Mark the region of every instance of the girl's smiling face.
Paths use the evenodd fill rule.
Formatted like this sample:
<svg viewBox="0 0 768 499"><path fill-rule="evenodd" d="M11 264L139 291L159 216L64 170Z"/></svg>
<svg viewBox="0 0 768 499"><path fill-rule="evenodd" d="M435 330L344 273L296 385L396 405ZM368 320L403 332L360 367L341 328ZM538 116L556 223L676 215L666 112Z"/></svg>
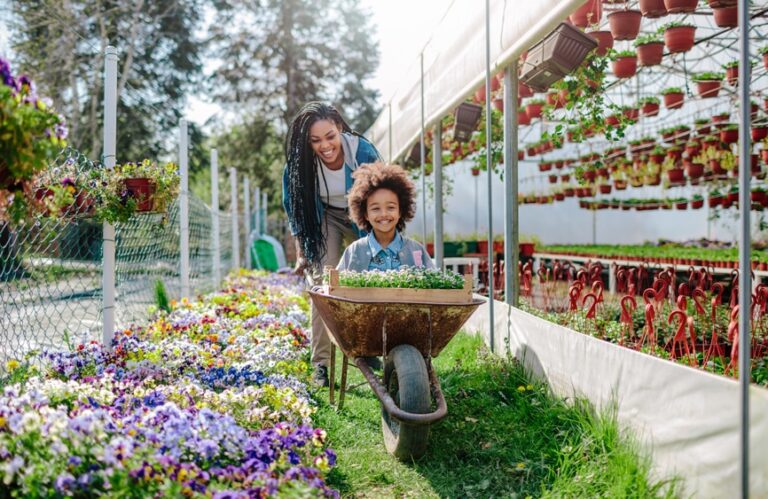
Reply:
<svg viewBox="0 0 768 499"><path fill-rule="evenodd" d="M343 152L341 146L341 130L337 124L330 120L319 120L311 125L309 132L309 139L310 145L313 151L323 162L328 168L337 169L343 165Z"/></svg>
<svg viewBox="0 0 768 499"><path fill-rule="evenodd" d="M398 196L391 190L385 188L381 188L374 191L367 199L366 219L371 225L377 240L389 240L390 237L394 237L395 230L400 218L400 208Z"/></svg>

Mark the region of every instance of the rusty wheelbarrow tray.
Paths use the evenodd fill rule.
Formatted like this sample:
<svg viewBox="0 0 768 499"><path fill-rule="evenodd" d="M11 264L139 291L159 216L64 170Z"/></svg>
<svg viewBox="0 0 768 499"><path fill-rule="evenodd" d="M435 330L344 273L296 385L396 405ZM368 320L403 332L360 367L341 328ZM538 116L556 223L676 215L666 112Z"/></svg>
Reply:
<svg viewBox="0 0 768 499"><path fill-rule="evenodd" d="M447 303L386 300L340 297L329 293L327 288L316 287L308 293L333 338L333 343L341 349L343 356L339 403L340 409L343 405L347 373L347 356L361 371L382 405L382 423L387 450L404 460L418 458L425 452L430 424L443 418L447 413L447 406L430 360L439 354L483 301L470 298L466 303ZM378 377L367 364L364 358L384 355L385 367L383 380ZM329 398L334 404L335 364L335 345L332 349ZM435 402L435 410L431 411L431 400Z"/></svg>

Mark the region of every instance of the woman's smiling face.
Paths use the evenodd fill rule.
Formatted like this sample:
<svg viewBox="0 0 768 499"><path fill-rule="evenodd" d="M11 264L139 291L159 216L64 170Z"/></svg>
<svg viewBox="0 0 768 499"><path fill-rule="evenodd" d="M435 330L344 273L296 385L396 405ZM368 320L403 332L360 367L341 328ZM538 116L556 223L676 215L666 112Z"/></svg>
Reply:
<svg viewBox="0 0 768 499"><path fill-rule="evenodd" d="M341 130L337 124L329 120L319 120L310 126L309 135L309 141L313 151L329 168L337 168L342 166L344 158L341 146Z"/></svg>

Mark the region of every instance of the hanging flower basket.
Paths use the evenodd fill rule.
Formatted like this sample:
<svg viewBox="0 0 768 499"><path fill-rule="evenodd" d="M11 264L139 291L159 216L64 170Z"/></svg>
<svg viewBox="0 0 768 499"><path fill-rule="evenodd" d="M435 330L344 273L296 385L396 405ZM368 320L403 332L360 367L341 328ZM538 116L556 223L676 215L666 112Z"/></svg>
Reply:
<svg viewBox="0 0 768 499"><path fill-rule="evenodd" d="M688 205L688 201L679 200L674 203L677 210L687 210Z"/></svg>
<svg viewBox="0 0 768 499"><path fill-rule="evenodd" d="M737 6L732 7L722 7L713 9L713 15L715 23L718 27L725 28L734 28L738 26Z"/></svg>
<svg viewBox="0 0 768 499"><path fill-rule="evenodd" d="M663 58L664 42L660 41L656 41L648 43L637 45L637 56L639 65L645 67L654 66L660 64Z"/></svg>
<svg viewBox="0 0 768 499"><path fill-rule="evenodd" d="M154 182L148 178L128 178L124 180L124 186L127 192L128 196L133 198L136 202L136 212L149 212L153 210L154 204L153 195L154 197L155 186Z"/></svg>
<svg viewBox="0 0 768 499"><path fill-rule="evenodd" d="M613 48L614 44L614 38L610 31L602 30L600 31L594 31L587 33L590 36L596 40L598 44L597 49L596 47L595 52L598 56L602 57L606 56L609 50Z"/></svg>
<svg viewBox="0 0 768 499"><path fill-rule="evenodd" d="M738 82L739 66L738 61L734 61L725 65L725 76L728 83L732 86L736 86Z"/></svg>
<svg viewBox="0 0 768 499"><path fill-rule="evenodd" d="M503 99L498 98L494 99L493 99L492 103L494 108L499 111L503 111L504 107L504 103Z"/></svg>
<svg viewBox="0 0 768 499"><path fill-rule="evenodd" d="M664 0L639 0L638 8L639 8L643 16L650 18L656 18L666 16L668 12L665 5Z"/></svg>
<svg viewBox="0 0 768 499"><path fill-rule="evenodd" d="M472 176L479 176L480 172L480 168L477 168L473 167L472 169L471 167L471 172Z"/></svg>
<svg viewBox="0 0 768 499"><path fill-rule="evenodd" d="M710 8L716 8L733 6L737 5L738 0L708 0L708 4Z"/></svg>
<svg viewBox="0 0 768 499"><path fill-rule="evenodd" d="M702 163L690 162L686 166L686 173L689 178L693 179L697 179L702 177L704 173L704 166Z"/></svg>
<svg viewBox="0 0 768 499"><path fill-rule="evenodd" d="M660 107L658 102L647 101L642 104L641 111L643 116L650 117L658 115Z"/></svg>
<svg viewBox="0 0 768 499"><path fill-rule="evenodd" d="M699 0L664 0L664 2L666 9L669 13L691 13L695 11Z"/></svg>
<svg viewBox="0 0 768 499"><path fill-rule="evenodd" d="M642 18L641 12L637 10L619 10L608 14L609 27L614 40L634 40L638 35Z"/></svg>
<svg viewBox="0 0 768 499"><path fill-rule="evenodd" d="M614 75L618 78L628 78L634 76L637 70L637 55L632 52L620 52L612 63L612 68Z"/></svg>
<svg viewBox="0 0 768 499"><path fill-rule="evenodd" d="M700 209L704 206L704 202L703 198L699 197L700 198L693 198L690 203L691 209Z"/></svg>
<svg viewBox="0 0 768 499"><path fill-rule="evenodd" d="M586 28L587 26L599 23L602 17L602 5L600 0L588 0L572 14L569 17L572 24L581 28Z"/></svg>
<svg viewBox="0 0 768 499"><path fill-rule="evenodd" d="M519 83L518 92L518 97L521 98L525 98L532 97L534 93L532 89L523 83Z"/></svg>
<svg viewBox="0 0 768 499"><path fill-rule="evenodd" d="M556 175L549 175L548 178L549 183L554 184L556 184L558 181L558 176Z"/></svg>
<svg viewBox="0 0 768 499"><path fill-rule="evenodd" d="M608 116L604 118L604 124L608 127L613 127L619 125L620 121L620 119L618 115L613 114Z"/></svg>
<svg viewBox="0 0 768 499"><path fill-rule="evenodd" d="M531 101L527 103L526 108L526 112L530 119L536 118L540 118L542 114L542 110L544 103L543 101L535 100L536 101Z"/></svg>
<svg viewBox="0 0 768 499"><path fill-rule="evenodd" d="M701 98L712 98L717 97L721 88L723 75L720 73L703 73L695 76L693 79L697 85L697 92Z"/></svg>
<svg viewBox="0 0 768 499"><path fill-rule="evenodd" d="M754 142L760 141L768 137L768 125L754 125L751 130L751 137Z"/></svg>
<svg viewBox="0 0 768 499"><path fill-rule="evenodd" d="M599 186L599 190L601 194L610 194L612 190L612 185L610 184L600 184Z"/></svg>
<svg viewBox="0 0 768 499"><path fill-rule="evenodd" d="M738 137L739 131L737 125L730 125L720 130L720 141L727 144L730 144L738 142Z"/></svg>
<svg viewBox="0 0 768 499"><path fill-rule="evenodd" d="M695 43L695 26L669 23L664 31L664 39L667 49L672 53L680 53L690 51Z"/></svg>
<svg viewBox="0 0 768 499"><path fill-rule="evenodd" d="M529 125L530 125L531 121L531 119L524 108L520 108L518 111L518 125L522 126Z"/></svg>
<svg viewBox="0 0 768 499"><path fill-rule="evenodd" d="M682 91L668 89L663 92L663 96L664 104L667 109L678 109L682 107L684 103L684 95Z"/></svg>

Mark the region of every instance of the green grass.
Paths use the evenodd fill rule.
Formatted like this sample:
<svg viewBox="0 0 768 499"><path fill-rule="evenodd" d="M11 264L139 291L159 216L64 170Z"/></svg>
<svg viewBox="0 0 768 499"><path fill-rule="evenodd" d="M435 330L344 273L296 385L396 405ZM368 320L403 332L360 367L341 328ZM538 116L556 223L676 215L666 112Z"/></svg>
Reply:
<svg viewBox="0 0 768 499"><path fill-rule="evenodd" d="M348 392L343 411L338 412L327 404L327 393L317 393L321 403L314 422L328 431L331 446L338 454L338 462L327 481L346 497L659 497L674 495L674 484L652 482L649 478L650 461L638 451L637 445L620 431L613 414L597 415L583 400L569 405L551 396L545 385L531 381L519 364L489 356L479 338L459 334L435 362L449 409L449 417L432 426L428 453L416 463L401 463L386 453L382 441L379 403L366 384ZM350 368L351 385L364 381L357 370Z"/></svg>

